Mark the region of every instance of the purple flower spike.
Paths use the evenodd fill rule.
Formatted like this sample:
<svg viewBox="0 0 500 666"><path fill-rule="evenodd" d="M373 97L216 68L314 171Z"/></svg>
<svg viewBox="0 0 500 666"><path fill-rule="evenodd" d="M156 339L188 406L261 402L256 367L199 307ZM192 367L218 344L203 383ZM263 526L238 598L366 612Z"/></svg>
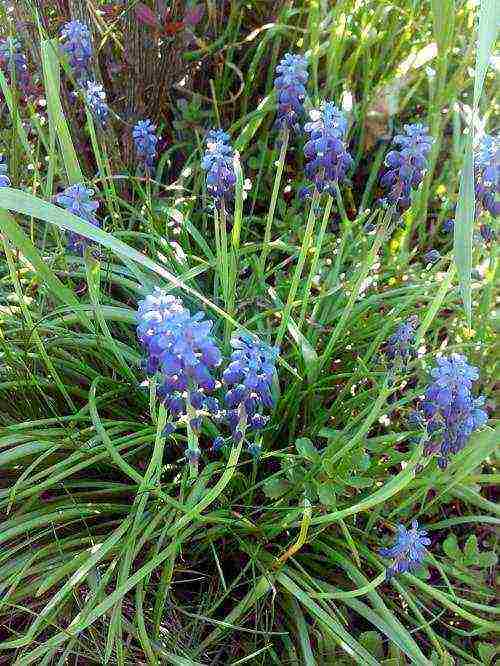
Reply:
<svg viewBox="0 0 500 666"><path fill-rule="evenodd" d="M61 31L61 38L62 42L61 49L66 56L76 78L79 82L87 77L92 53L91 35L88 26L77 20L68 22L64 25Z"/></svg>
<svg viewBox="0 0 500 666"><path fill-rule="evenodd" d="M475 190L476 202L479 214L483 209L487 211L494 217L498 217L500 213L500 140L496 136L485 135L482 138L478 149L475 156Z"/></svg>
<svg viewBox="0 0 500 666"><path fill-rule="evenodd" d="M428 128L420 124L404 125L404 134L395 136L393 143L396 148L388 153L384 163L387 169L381 180L381 185L390 191L382 202L387 204L396 206L400 214L410 208L412 192L417 189L422 181L428 165L428 156L433 140L428 133Z"/></svg>
<svg viewBox="0 0 500 666"><path fill-rule="evenodd" d="M28 92L29 84L29 71L26 57L22 51L20 41L15 38L10 37L0 41L0 67L5 73L10 83L16 81L24 93Z"/></svg>
<svg viewBox="0 0 500 666"><path fill-rule="evenodd" d="M222 130L212 130L207 133L206 140L206 151L201 163L202 168L207 172L206 178L207 188L208 191L214 199L216 205L220 206L224 200L231 200L233 197L236 178L234 167L235 154L233 149L230 144L230 139L228 134Z"/></svg>
<svg viewBox="0 0 500 666"><path fill-rule="evenodd" d="M423 255L424 262L427 264L432 264L436 263L441 259L441 255L439 251L434 249L431 249Z"/></svg>
<svg viewBox="0 0 500 666"><path fill-rule="evenodd" d="M448 219L442 222L442 231L446 234L450 233L454 231L454 219Z"/></svg>
<svg viewBox="0 0 500 666"><path fill-rule="evenodd" d="M307 68L308 62L306 57L298 55L287 53L280 62L276 68L277 77L274 82L278 97L278 109L277 113L276 126L282 129L287 128L298 132L300 128L299 122L303 114L303 104L305 99L308 76Z"/></svg>
<svg viewBox="0 0 500 666"><path fill-rule="evenodd" d="M133 137L138 158L145 171L148 171L154 167L157 155L156 148L159 137L155 134L156 126L148 119L137 122L133 130Z"/></svg>
<svg viewBox="0 0 500 666"><path fill-rule="evenodd" d="M70 212L85 221L94 226L99 227L99 222L95 216L95 213L99 205L98 202L92 201L91 198L94 194L94 190L86 188L84 184L77 184L67 188L63 192L56 196L56 202ZM69 232L68 245L68 249L76 254L83 256L85 249L92 243L89 239L81 235L74 232Z"/></svg>
<svg viewBox="0 0 500 666"><path fill-rule="evenodd" d="M86 82L84 90L86 101L93 115L99 124L104 127L108 118L109 110L106 101L106 95L102 85L90 80Z"/></svg>
<svg viewBox="0 0 500 666"><path fill-rule="evenodd" d="M325 102L319 110L310 111L311 122L305 124L304 129L310 136L304 147L304 153L308 161L305 170L307 176L314 184L318 192L328 191L331 195L335 193L335 185L343 181L348 170L354 162L347 150L345 139L347 128L347 121L343 113L331 102Z"/></svg>
<svg viewBox="0 0 500 666"><path fill-rule="evenodd" d="M190 411L190 423L198 429L201 424L200 418L207 415L218 416L220 411L218 401L208 395L218 386L212 374L222 361L221 353L211 333L212 323L205 319L202 312L192 315L180 299L168 294L163 290L156 288L152 293L139 303L137 318L137 336L146 353L147 357L145 368L148 374L160 373L161 383L158 391L175 422L186 415Z"/></svg>
<svg viewBox="0 0 500 666"><path fill-rule="evenodd" d="M427 531L423 529L419 529L417 520L412 520L411 527L408 531L402 524L397 527L395 544L392 547L379 549L379 553L382 557L389 558L393 560L392 564L387 569L386 574L387 580L397 574L418 569L422 564L426 552L426 548L431 542L427 535Z"/></svg>
<svg viewBox="0 0 500 666"><path fill-rule="evenodd" d="M231 345L233 349L230 362L223 374L223 381L229 389L226 393L225 400L227 408L226 417L235 440L241 439L240 423L245 423L247 428L251 430L261 430L266 424L269 418L261 413L266 409L273 409L274 401L272 394L272 386L278 349L267 345L248 333L238 332L231 337Z"/></svg>
<svg viewBox="0 0 500 666"><path fill-rule="evenodd" d="M415 333L419 322L417 316L413 315L400 324L394 334L388 340L384 350L387 358L397 365L406 365L410 360L416 356L415 347Z"/></svg>
<svg viewBox="0 0 500 666"><path fill-rule="evenodd" d="M8 166L3 155L0 155L0 187L10 187L11 182L8 176Z"/></svg>
<svg viewBox="0 0 500 666"><path fill-rule="evenodd" d="M479 377L478 368L469 365L464 355L453 354L449 357L437 358L437 366L431 372L432 380L425 393L425 397L418 413L427 435L427 441L424 452L428 455L438 454L438 465L442 468L446 468L450 454L455 454L465 447L472 433L484 425L488 419L487 413L481 408L485 401L484 397L473 397L472 392L472 385Z"/></svg>

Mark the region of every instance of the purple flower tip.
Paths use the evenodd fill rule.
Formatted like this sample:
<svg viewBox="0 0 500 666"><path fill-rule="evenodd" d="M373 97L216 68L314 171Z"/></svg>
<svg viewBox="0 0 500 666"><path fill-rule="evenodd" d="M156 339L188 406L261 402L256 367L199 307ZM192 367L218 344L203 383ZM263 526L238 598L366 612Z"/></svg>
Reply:
<svg viewBox="0 0 500 666"><path fill-rule="evenodd" d="M61 50L65 54L77 80L86 78L90 64L92 53L91 35L88 26L77 20L68 22L64 25L61 31Z"/></svg>
<svg viewBox="0 0 500 666"><path fill-rule="evenodd" d="M222 130L214 130L208 132L206 138L206 151L201 163L202 168L207 172L206 179L207 189L218 207L223 201L232 199L236 180L234 165L235 154L233 149L230 144L230 139L228 134Z"/></svg>
<svg viewBox="0 0 500 666"><path fill-rule="evenodd" d="M331 102L326 102L318 109L310 112L311 121L305 124L304 129L309 138L304 147L304 153L308 162L305 168L306 175L312 181L318 192L326 191L331 194L335 194L335 185L344 181L347 171L354 162L347 150L345 139L347 131L347 121L343 113Z"/></svg>
<svg viewBox="0 0 500 666"><path fill-rule="evenodd" d="M67 188L55 198L57 204L63 207L71 213L94 226L99 227L99 222L95 216L95 213L99 206L99 203L92 200L94 194L94 190L88 188L83 184L80 183ZM83 256L85 249L92 243L89 239L77 233L70 231L68 239L68 249L78 255Z"/></svg>
<svg viewBox="0 0 500 666"><path fill-rule="evenodd" d="M280 62L276 68L276 77L274 82L278 98L278 109L277 113L276 126L280 128L286 128L299 131L300 127L299 121L303 113L303 104L305 99L308 76L307 68L308 62L306 57L298 55L287 53Z"/></svg>
<svg viewBox="0 0 500 666"><path fill-rule="evenodd" d="M426 548L431 542L427 535L427 531L423 529L419 529L417 520L413 520L409 530L402 525L397 526L394 546L387 548L383 548L379 550L379 554L383 557L392 559L392 563L387 569L386 575L388 579L397 574L417 569L421 566L426 552Z"/></svg>
<svg viewBox="0 0 500 666"><path fill-rule="evenodd" d="M410 208L412 192L417 189L422 181L428 165L428 157L433 141L428 132L428 128L420 124L412 125L405 125L403 134L395 136L393 141L394 149L387 154L384 163L387 169L381 179L381 185L389 190L384 202L390 205L395 205L400 214Z"/></svg>
<svg viewBox="0 0 500 666"><path fill-rule="evenodd" d="M441 468L446 467L450 455L455 454L465 447L472 433L484 425L488 419L487 413L481 408L484 403L484 397L474 397L472 393L472 385L479 377L478 369L468 364L466 357L459 354L453 354L448 357L437 358L437 365L431 372L432 380L425 392L425 396L420 408L420 412L427 436L427 440L424 452L428 455L438 453L438 463Z"/></svg>
<svg viewBox="0 0 500 666"><path fill-rule="evenodd" d="M155 132L157 127L148 119L137 122L133 129L133 137L137 156L143 168L148 171L154 167L157 155L156 150L158 141L158 137Z"/></svg>

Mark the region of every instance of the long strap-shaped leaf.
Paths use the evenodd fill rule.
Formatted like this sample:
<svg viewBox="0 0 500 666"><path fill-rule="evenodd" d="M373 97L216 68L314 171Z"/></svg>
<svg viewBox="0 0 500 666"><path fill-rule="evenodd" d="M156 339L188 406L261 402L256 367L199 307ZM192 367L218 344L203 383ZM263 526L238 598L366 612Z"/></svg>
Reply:
<svg viewBox="0 0 500 666"><path fill-rule="evenodd" d="M475 212L474 173L474 160L473 151L475 122L487 69L500 18L500 5L497 0L481 0L478 34L475 74L473 109L470 122L469 135L461 178L458 204L454 229L454 257L457 269L462 297L467 318L470 326L472 317L471 279L472 265L472 241Z"/></svg>

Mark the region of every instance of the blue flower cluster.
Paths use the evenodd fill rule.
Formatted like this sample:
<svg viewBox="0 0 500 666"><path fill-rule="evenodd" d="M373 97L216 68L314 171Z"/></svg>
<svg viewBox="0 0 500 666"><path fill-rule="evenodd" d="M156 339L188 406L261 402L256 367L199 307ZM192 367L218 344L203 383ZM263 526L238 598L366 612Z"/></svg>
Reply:
<svg viewBox="0 0 500 666"><path fill-rule="evenodd" d="M485 134L482 138L474 160L475 174L475 191L476 201L479 211L484 210L488 211L493 217L498 217L500 213L500 138Z"/></svg>
<svg viewBox="0 0 500 666"><path fill-rule="evenodd" d="M391 558L393 562L387 569L386 574L387 580L396 574L414 570L420 567L426 553L426 548L431 542L427 535L427 531L423 529L419 529L417 520L412 520L411 527L408 531L403 525L398 525L395 537L395 543L392 547L379 549L379 553L382 557Z"/></svg>
<svg viewBox="0 0 500 666"><path fill-rule="evenodd" d="M310 112L311 121L305 124L304 129L310 136L304 147L304 152L308 162L305 168L306 175L313 183L318 192L326 191L335 194L335 185L343 181L353 161L346 147L345 138L347 131L347 121L343 113L331 102L325 102L320 109Z"/></svg>
<svg viewBox="0 0 500 666"><path fill-rule="evenodd" d="M21 45L18 39L9 37L0 41L0 66L11 82L15 79L19 84L22 90L26 92L29 86L29 73L27 59L21 49Z"/></svg>
<svg viewBox="0 0 500 666"><path fill-rule="evenodd" d="M157 154L156 149L158 141L158 137L155 132L157 127L148 119L137 122L133 129L133 137L137 156L143 168L147 172L153 168L155 164Z"/></svg>
<svg viewBox="0 0 500 666"><path fill-rule="evenodd" d="M220 206L224 200L230 200L233 196L236 179L234 164L235 154L233 149L230 144L230 138L228 134L222 130L214 130L208 132L206 138L206 151L201 163L202 168L207 172L206 181L208 191L214 199L216 205Z"/></svg>
<svg viewBox="0 0 500 666"><path fill-rule="evenodd" d="M441 259L441 255L439 251L435 249L432 249L428 251L423 255L424 262L427 264L432 264L436 263Z"/></svg>
<svg viewBox="0 0 500 666"><path fill-rule="evenodd" d="M212 333L212 323L200 312L193 316L180 299L158 288L139 303L137 315L137 336L146 353L143 369L151 376L158 373L160 383L158 393L168 410L170 417L165 434L172 433L179 422L188 422L193 430L199 431L203 418L211 418L220 423L228 423L233 441L239 442L250 431L257 431L263 428L267 421L264 411L273 407L272 385L278 351L261 342L255 337L244 332L234 334L231 340L232 352L229 364L223 374L226 408L222 409L217 399L211 394L223 385L216 379L215 372L222 362L222 355ZM221 435L214 439L212 450L216 451L224 445L225 441ZM248 448L256 455L261 449L256 444Z"/></svg>
<svg viewBox="0 0 500 666"><path fill-rule="evenodd" d="M299 132L300 126L299 122L303 113L303 105L306 93L305 85L308 79L307 64L308 66L307 58L303 56L287 53L280 62L276 68L277 75L274 82L278 97L278 106L276 126L282 129L288 128Z"/></svg>
<svg viewBox="0 0 500 666"><path fill-rule="evenodd" d="M222 358L220 351L211 333L213 323L205 319L202 312L192 315L180 299L168 294L162 289L157 288L139 303L137 318L137 335L147 354L147 358L144 368L149 375L161 372L161 384L158 391L175 422L186 416L190 418L193 429L197 430L201 423L201 416L207 412L216 416L220 411L218 401L206 394L212 393L218 384L211 373L221 364Z"/></svg>
<svg viewBox="0 0 500 666"><path fill-rule="evenodd" d="M11 182L8 176L8 166L3 155L0 155L0 187L10 187Z"/></svg>
<svg viewBox="0 0 500 666"><path fill-rule="evenodd" d="M400 324L394 334L388 340L384 350L386 357L398 366L406 365L410 360L416 356L415 346L415 334L418 323L418 319L414 314L405 321Z"/></svg>
<svg viewBox="0 0 500 666"><path fill-rule="evenodd" d="M230 364L223 373L223 381L229 388L225 396L225 403L228 409L226 416L234 439L238 441L242 438L246 429L258 430L264 427L268 419L263 413L266 408L271 409L274 403L272 392L272 386L278 349L261 342L256 338L244 332L238 332L231 337L232 352Z"/></svg>
<svg viewBox="0 0 500 666"><path fill-rule="evenodd" d="M106 103L106 95L103 86L95 81L90 80L85 83L84 92L87 103L93 115L101 126L105 126L109 113L109 109Z"/></svg>
<svg viewBox="0 0 500 666"><path fill-rule="evenodd" d="M469 365L465 356L453 353L450 357L437 358L437 366L430 372L433 380L427 389L420 411L413 415L415 420L425 427L428 439L424 451L426 455L438 454L438 465L443 469L447 466L449 456L463 449L473 432L485 424L488 418L487 413L481 408L484 404L484 397L474 397L471 390L473 382L479 378L478 368Z"/></svg>
<svg viewBox="0 0 500 666"><path fill-rule="evenodd" d="M450 218L447 219L442 222L442 231L446 234L450 233L454 231L454 226L455 224L454 219Z"/></svg>
<svg viewBox="0 0 500 666"><path fill-rule="evenodd" d="M390 190L383 202L397 207L398 212L402 213L410 208L412 191L418 188L423 179L428 163L428 157L433 141L428 132L428 128L420 124L404 125L404 133L394 137L393 144L397 147L388 153L385 159L385 165L388 169L381 179L381 185Z"/></svg>
<svg viewBox="0 0 500 666"><path fill-rule="evenodd" d="M56 202L74 215L99 228L99 222L95 216L95 213L99 206L98 202L92 201L94 191L80 183L66 188L63 192L56 196ZM87 238L74 232L69 232L68 243L68 249L78 255L83 256L85 249L92 243Z"/></svg>
<svg viewBox="0 0 500 666"><path fill-rule="evenodd" d="M65 55L77 81L81 81L87 79L92 53L91 35L89 28L83 23L77 20L74 20L67 23L62 27L61 34L61 50Z"/></svg>

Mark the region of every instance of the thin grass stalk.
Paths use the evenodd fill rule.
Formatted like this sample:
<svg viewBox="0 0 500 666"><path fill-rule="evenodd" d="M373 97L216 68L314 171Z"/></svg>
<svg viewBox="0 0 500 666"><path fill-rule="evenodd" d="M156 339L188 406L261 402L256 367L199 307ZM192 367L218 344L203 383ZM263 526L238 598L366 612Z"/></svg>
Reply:
<svg viewBox="0 0 500 666"><path fill-rule="evenodd" d="M364 263L352 288L349 299L343 310L342 315L328 341L327 345L319 363L319 370L323 369L330 359L335 349L335 345L341 333L343 332L360 291L362 284L369 272L377 256L379 250L386 237L387 227L392 212L390 209L384 217L381 226L377 232L376 236L371 249Z"/></svg>
<svg viewBox="0 0 500 666"><path fill-rule="evenodd" d="M284 336L290 318L294 300L297 292L305 263L311 244L314 231L315 221L316 220L315 213L320 196L318 191L315 188L311 202L307 224L296 267L283 313L281 323L276 336L276 345L280 346Z"/></svg>

